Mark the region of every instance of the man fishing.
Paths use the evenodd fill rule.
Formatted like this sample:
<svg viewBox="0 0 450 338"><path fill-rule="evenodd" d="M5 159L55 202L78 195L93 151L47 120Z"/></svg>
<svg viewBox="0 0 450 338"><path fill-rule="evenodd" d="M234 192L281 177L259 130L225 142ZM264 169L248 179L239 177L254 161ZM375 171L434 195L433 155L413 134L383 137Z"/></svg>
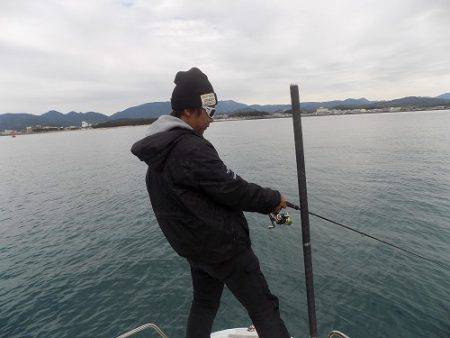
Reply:
<svg viewBox="0 0 450 338"><path fill-rule="evenodd" d="M131 150L134 155L148 164L146 183L153 210L161 229L174 250L181 256L186 257L190 265L193 285L193 298L186 330L186 338L209 338L215 316L219 307L221 295L225 284L246 309L260 338L285 338L290 336L280 316L278 300L270 291L260 268L259 262L251 248L248 225L243 211L268 214L286 207L286 199L277 191L247 182L224 165L212 144L203 138L203 134L213 120L217 97L206 75L197 68L176 73L174 90L171 98L172 114L159 117L149 128L148 136L134 144Z"/></svg>

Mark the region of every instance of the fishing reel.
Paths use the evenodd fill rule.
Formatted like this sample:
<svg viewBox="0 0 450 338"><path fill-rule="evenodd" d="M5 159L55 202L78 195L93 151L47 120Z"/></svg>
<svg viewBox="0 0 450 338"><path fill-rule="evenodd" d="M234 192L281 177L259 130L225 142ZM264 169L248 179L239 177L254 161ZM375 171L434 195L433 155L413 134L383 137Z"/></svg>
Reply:
<svg viewBox="0 0 450 338"><path fill-rule="evenodd" d="M283 225L283 224L287 225L291 225L292 223L292 219L288 212L286 211L287 212L275 213L271 213L269 214L269 218L271 222L271 225L268 226L269 229L272 229L276 227L276 223L278 225Z"/></svg>

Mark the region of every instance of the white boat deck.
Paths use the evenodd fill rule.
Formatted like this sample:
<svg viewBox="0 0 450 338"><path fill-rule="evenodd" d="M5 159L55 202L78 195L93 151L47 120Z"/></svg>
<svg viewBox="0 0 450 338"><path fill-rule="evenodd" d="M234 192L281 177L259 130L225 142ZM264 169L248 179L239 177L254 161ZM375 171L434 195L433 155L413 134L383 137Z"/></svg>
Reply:
<svg viewBox="0 0 450 338"><path fill-rule="evenodd" d="M257 338L258 336L256 332L257 331L249 331L248 328L232 328L234 329L229 329L221 331L216 332L211 334L211 338Z"/></svg>

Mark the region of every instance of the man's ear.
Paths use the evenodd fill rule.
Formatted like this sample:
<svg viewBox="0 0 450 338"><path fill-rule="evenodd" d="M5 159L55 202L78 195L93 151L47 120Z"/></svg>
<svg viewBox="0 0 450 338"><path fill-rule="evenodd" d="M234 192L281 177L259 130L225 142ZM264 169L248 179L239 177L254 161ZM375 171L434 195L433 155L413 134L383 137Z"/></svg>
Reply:
<svg viewBox="0 0 450 338"><path fill-rule="evenodd" d="M191 109L189 108L184 109L181 113L181 115L187 117L187 118L191 117L192 113Z"/></svg>
<svg viewBox="0 0 450 338"><path fill-rule="evenodd" d="M188 108L190 112L191 115L197 116L201 115L202 111L201 109L197 108Z"/></svg>

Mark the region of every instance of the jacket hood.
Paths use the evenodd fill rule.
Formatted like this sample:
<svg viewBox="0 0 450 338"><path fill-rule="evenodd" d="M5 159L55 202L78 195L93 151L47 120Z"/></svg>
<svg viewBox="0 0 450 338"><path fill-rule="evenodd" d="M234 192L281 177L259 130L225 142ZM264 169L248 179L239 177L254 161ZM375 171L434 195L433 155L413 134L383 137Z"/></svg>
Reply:
<svg viewBox="0 0 450 338"><path fill-rule="evenodd" d="M168 115L161 115L156 121L151 124L147 130L146 136L147 135L148 136L162 132L170 130L177 127L193 130L193 128L188 124L181 119L174 116Z"/></svg>
<svg viewBox="0 0 450 338"><path fill-rule="evenodd" d="M164 115L159 117L156 121L151 124L147 131L147 136L134 144L133 145L130 151L142 161L144 161L156 171L162 171L165 162L169 154L173 148L184 135L193 133L196 134L191 126L182 120L176 117L168 115Z"/></svg>

